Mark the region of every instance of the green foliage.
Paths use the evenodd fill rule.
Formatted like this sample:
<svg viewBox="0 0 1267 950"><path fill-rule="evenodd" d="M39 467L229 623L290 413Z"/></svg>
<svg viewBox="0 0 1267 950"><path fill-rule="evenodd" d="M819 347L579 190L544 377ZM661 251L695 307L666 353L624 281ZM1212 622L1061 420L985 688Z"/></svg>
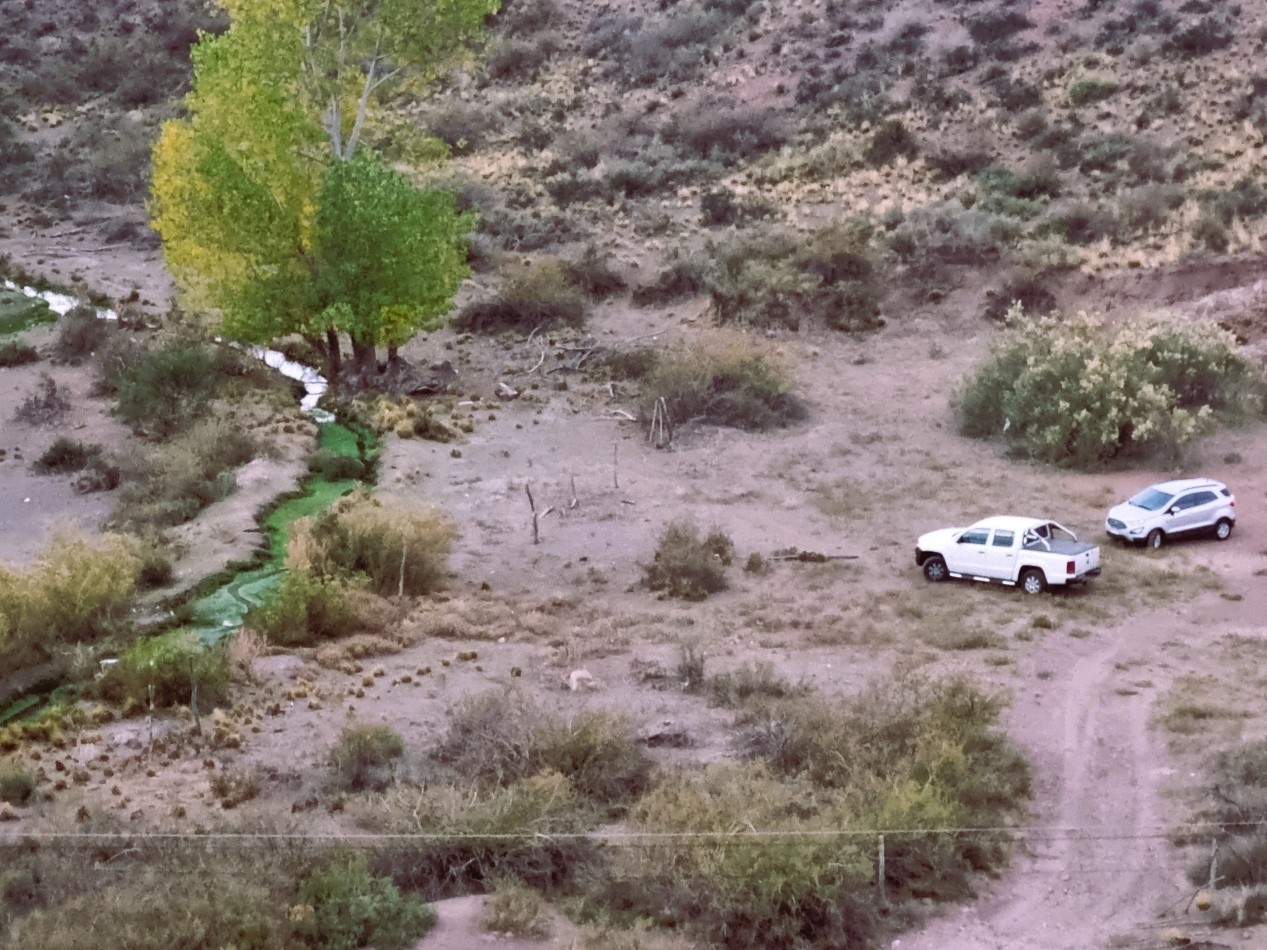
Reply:
<svg viewBox="0 0 1267 950"><path fill-rule="evenodd" d="M1118 84L1110 80L1106 80L1095 77L1086 77L1077 81L1071 86L1068 96L1070 104L1076 108L1088 104L1104 100L1114 95L1118 90Z"/></svg>
<svg viewBox="0 0 1267 950"><path fill-rule="evenodd" d="M419 331L437 328L461 279L466 275L465 242L474 218L458 215L451 193L418 190L401 174L369 155L334 164L326 176L317 200L315 253L318 263L314 280L317 308L335 329L349 334L355 346L401 345Z"/></svg>
<svg viewBox="0 0 1267 950"><path fill-rule="evenodd" d="M459 329L476 332L522 331L559 326L580 327L584 321L587 306L584 297L568 270L560 262L547 261L532 266L524 272L508 276L494 298L468 305L454 321Z"/></svg>
<svg viewBox="0 0 1267 950"><path fill-rule="evenodd" d="M674 522L667 527L659 542L652 562L643 567L644 582L649 589L663 592L668 596L697 601L728 587L724 569L733 561L733 542L720 528L713 528L708 535L702 538L696 525L685 522Z"/></svg>
<svg viewBox="0 0 1267 950"><path fill-rule="evenodd" d="M195 631L178 630L164 635L139 639L123 653L96 683L95 689L102 698L132 712L147 709L152 695L154 706L159 709L190 704L196 685L198 710L203 714L227 700L230 681L230 662L225 647L203 644Z"/></svg>
<svg viewBox="0 0 1267 950"><path fill-rule="evenodd" d="M406 594L414 597L440 589L447 573L447 560L456 531L452 521L438 512L427 510L404 511L387 507L363 491L342 498L316 516L295 523L288 549L288 566L309 571L317 577L351 579L363 575L372 591L381 595Z"/></svg>
<svg viewBox="0 0 1267 950"><path fill-rule="evenodd" d="M35 775L16 765L5 764L0 766L0 802L18 805L24 805L30 802L34 796L37 785L37 781Z"/></svg>
<svg viewBox="0 0 1267 950"><path fill-rule="evenodd" d="M349 585L345 580L318 576L302 568L287 568L267 603L248 611L243 623L272 642L282 646L310 646L326 640L342 638L363 629L361 616L349 595Z"/></svg>
<svg viewBox="0 0 1267 950"><path fill-rule="evenodd" d="M1001 437L1013 453L1036 460L1071 467L1094 467L1119 457L1153 453L1171 454L1215 424L1216 414L1233 415L1246 410L1263 383L1239 352L1230 333L1211 325L1169 323L1161 320L1109 325L1094 316L1031 318L1016 310L1007 329L994 344L988 362L967 380L957 403L962 433L976 438Z"/></svg>
<svg viewBox="0 0 1267 950"><path fill-rule="evenodd" d="M640 416L646 425L651 423L656 403L663 398L671 426L679 426L691 421L758 431L787 426L806 417L806 408L791 392L784 370L769 353L751 341L737 334L719 333L698 338L689 345L660 354L644 382Z"/></svg>
<svg viewBox="0 0 1267 950"><path fill-rule="evenodd" d="M736 709L758 702L792 697L807 694L808 687L789 683L780 677L768 662L746 663L732 671L714 675L705 681L710 702L721 707Z"/></svg>
<svg viewBox="0 0 1267 950"><path fill-rule="evenodd" d="M313 907L314 913L303 929L304 943L320 950L354 950L371 945L378 950L403 950L414 945L435 923L435 911L414 897L403 894L392 881L372 874L362 854L331 857L300 881L298 897L301 904Z"/></svg>
<svg viewBox="0 0 1267 950"><path fill-rule="evenodd" d="M163 238L165 258L179 284L196 303L221 312L227 333L243 340L268 341L296 332L348 331L361 368L370 365L374 344L394 345L441 317L465 265L459 249L466 226L446 195L419 191L372 155L357 155L364 135L374 129L384 114L374 107L404 83L427 83L482 31L485 17L496 9L495 0L432 2L349 0L319 5L303 0L279 0L268 5L227 3L233 21L227 34L203 37L193 50L194 86L185 103L188 117L166 122L154 151L153 226ZM397 126L389 137L398 150L435 153Z"/></svg>
<svg viewBox="0 0 1267 950"><path fill-rule="evenodd" d="M329 757L334 783L340 790L352 792L381 791L391 783L393 766L404 754L404 745L400 736L387 725L348 726L341 734Z"/></svg>
<svg viewBox="0 0 1267 950"><path fill-rule="evenodd" d="M0 569L0 672L8 672L33 662L49 658L56 646L95 641L114 631L125 616L127 603L133 592L139 564L132 540L110 534L93 543L71 535L61 535L54 538L32 565L20 570Z"/></svg>
<svg viewBox="0 0 1267 950"><path fill-rule="evenodd" d="M180 343L173 343L150 352L124 376L117 381L117 409L120 417L135 428L157 439L165 439L188 427L193 421L204 414L217 385L211 352L203 346Z"/></svg>

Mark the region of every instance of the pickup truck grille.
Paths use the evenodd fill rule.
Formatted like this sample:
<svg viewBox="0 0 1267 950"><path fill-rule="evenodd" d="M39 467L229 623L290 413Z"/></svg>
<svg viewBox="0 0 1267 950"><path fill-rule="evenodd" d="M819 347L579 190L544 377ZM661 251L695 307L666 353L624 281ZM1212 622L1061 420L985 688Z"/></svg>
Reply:
<svg viewBox="0 0 1267 950"><path fill-rule="evenodd" d="M1119 520L1110 518L1107 522L1109 527L1116 530L1125 530L1126 526L1125 523Z"/></svg>

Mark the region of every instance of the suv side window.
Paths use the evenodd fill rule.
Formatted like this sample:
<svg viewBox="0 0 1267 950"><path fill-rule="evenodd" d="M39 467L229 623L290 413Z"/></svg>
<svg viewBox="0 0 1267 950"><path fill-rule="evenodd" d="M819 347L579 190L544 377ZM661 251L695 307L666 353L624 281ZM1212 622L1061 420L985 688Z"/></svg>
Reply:
<svg viewBox="0 0 1267 950"><path fill-rule="evenodd" d="M995 529L991 543L993 547L1012 548L1015 536L1013 531L1007 530Z"/></svg>
<svg viewBox="0 0 1267 950"><path fill-rule="evenodd" d="M988 529L973 529L963 533L958 540L958 544L969 544L986 545L989 535Z"/></svg>
<svg viewBox="0 0 1267 950"><path fill-rule="evenodd" d="M1191 496L1189 503L1191 507L1195 507L1208 504L1218 500L1215 493L1209 490L1198 492Z"/></svg>

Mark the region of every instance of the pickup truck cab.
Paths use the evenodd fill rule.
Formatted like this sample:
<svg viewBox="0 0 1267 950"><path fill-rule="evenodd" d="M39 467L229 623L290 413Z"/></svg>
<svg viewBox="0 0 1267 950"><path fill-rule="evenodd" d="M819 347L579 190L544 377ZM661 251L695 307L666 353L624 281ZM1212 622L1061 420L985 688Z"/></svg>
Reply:
<svg viewBox="0 0 1267 950"><path fill-rule="evenodd" d="M929 581L938 582L954 577L1019 586L1028 594L1038 594L1050 587L1084 582L1100 574L1100 551L1097 545L1079 541L1073 532L1051 520L1009 516L997 516L985 519L965 528L947 528L925 534L918 539L915 560Z"/></svg>

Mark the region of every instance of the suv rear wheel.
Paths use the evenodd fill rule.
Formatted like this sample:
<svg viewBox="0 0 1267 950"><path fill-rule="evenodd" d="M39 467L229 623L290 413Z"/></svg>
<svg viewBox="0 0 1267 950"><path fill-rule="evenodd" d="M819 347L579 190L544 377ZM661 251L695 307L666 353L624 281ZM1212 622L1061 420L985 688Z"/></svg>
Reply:
<svg viewBox="0 0 1267 950"><path fill-rule="evenodd" d="M1233 525L1227 518L1221 518L1216 523L1214 529L1214 535L1217 540L1222 541L1226 540L1231 536Z"/></svg>

